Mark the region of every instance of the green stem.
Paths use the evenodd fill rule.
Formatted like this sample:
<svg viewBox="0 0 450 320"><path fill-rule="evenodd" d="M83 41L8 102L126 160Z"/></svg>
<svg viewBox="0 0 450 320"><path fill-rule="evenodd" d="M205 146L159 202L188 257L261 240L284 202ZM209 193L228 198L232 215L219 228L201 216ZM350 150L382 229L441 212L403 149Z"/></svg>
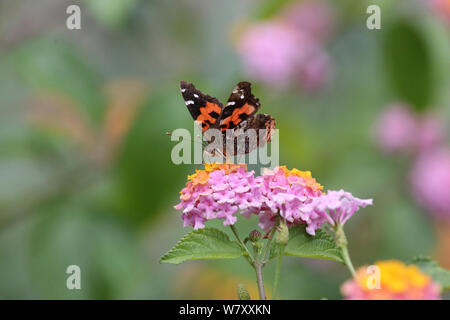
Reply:
<svg viewBox="0 0 450 320"><path fill-rule="evenodd" d="M345 265L346 265L353 277L355 277L356 273L351 260L348 250L347 245L348 247L348 242L342 225L337 225L335 228L335 238L336 244L341 250L342 256L344 260Z"/></svg>
<svg viewBox="0 0 450 320"><path fill-rule="evenodd" d="M260 300L266 300L266 297L264 285L262 270L262 263L258 261L255 264L255 269L257 278L257 282Z"/></svg>
<svg viewBox="0 0 450 320"><path fill-rule="evenodd" d="M279 254L277 258L274 281L272 298L273 300L277 299L278 293L278 289L279 277L281 268L285 245L280 245L279 248Z"/></svg>
<svg viewBox="0 0 450 320"><path fill-rule="evenodd" d="M246 251L247 252L246 259L250 264L253 267L255 267L254 264L255 261L254 258L250 252L247 247L243 242L240 237L234 225L230 225L230 227L232 231L239 243Z"/></svg>
<svg viewBox="0 0 450 320"><path fill-rule="evenodd" d="M348 251L347 246L342 246L341 249L342 255L345 263L347 267L351 273L353 277L356 277L356 273L349 255Z"/></svg>
<svg viewBox="0 0 450 320"><path fill-rule="evenodd" d="M262 256L262 260L264 261L268 261L266 260L270 257L266 256L270 253L270 246L276 230L276 228L275 226L271 232L270 232L268 241L266 242L266 246L265 246L263 255Z"/></svg>

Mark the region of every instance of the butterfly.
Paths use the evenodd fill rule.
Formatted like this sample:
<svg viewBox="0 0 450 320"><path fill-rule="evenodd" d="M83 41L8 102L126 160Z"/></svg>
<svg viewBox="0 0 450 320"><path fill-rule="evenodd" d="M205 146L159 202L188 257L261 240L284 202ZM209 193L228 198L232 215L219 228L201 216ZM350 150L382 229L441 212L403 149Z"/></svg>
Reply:
<svg viewBox="0 0 450 320"><path fill-rule="evenodd" d="M201 123L203 136L206 136L207 144L205 150L209 150L214 156L218 152L227 157L229 157L239 154L246 154L259 147L263 147L268 142L270 142L275 128L275 119L268 114L256 113L260 107L259 99L255 98L251 91L251 84L248 82L239 82L233 89L225 106L216 98L205 94L195 88L194 84L184 81L180 81L180 88L185 104L194 120ZM207 138L208 129L216 129L220 130L222 139L219 150L208 148L215 140ZM255 129L253 138L249 138L249 129Z"/></svg>

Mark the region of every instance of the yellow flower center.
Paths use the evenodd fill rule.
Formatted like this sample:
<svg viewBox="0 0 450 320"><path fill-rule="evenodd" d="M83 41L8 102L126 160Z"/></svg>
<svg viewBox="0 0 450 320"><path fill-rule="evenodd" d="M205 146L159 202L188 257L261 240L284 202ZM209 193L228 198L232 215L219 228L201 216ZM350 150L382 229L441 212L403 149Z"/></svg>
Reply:
<svg viewBox="0 0 450 320"><path fill-rule="evenodd" d="M284 171L286 177L291 176L295 176L303 178L305 182L305 186L310 188L314 191L316 192L322 190L323 190L323 186L317 182L315 178L312 177L311 171L302 171L295 168L291 170L290 170L286 168L288 167L284 166L277 167L283 171Z"/></svg>
<svg viewBox="0 0 450 320"><path fill-rule="evenodd" d="M224 170L225 174L229 174L235 172L240 168L244 168L246 172L247 168L246 164L231 164L225 163L227 164L215 163L204 163L205 169L203 170L196 170L196 173L188 176L188 180L191 181L192 185L205 184L208 182L210 173L217 170Z"/></svg>

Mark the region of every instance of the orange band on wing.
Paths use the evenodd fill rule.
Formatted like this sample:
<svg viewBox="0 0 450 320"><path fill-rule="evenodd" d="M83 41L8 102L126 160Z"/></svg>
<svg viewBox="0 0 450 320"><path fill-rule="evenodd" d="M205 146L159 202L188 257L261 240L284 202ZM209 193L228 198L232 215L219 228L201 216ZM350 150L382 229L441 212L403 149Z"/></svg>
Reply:
<svg viewBox="0 0 450 320"><path fill-rule="evenodd" d="M228 129L229 127L229 123L232 122L236 125L240 123L243 120L239 117L241 114L245 114L249 115L251 114L255 111L255 107L247 103L240 108L237 108L233 110L233 112L230 116L223 120L223 121L222 125L226 125L227 126L222 129Z"/></svg>
<svg viewBox="0 0 450 320"><path fill-rule="evenodd" d="M202 130L203 132L209 129L210 125L214 124L216 122L216 118L212 117L210 113L215 113L219 115L221 111L221 107L218 105L210 102L206 102L206 106L204 107L199 108L200 112L200 114L197 118L196 120L202 122Z"/></svg>

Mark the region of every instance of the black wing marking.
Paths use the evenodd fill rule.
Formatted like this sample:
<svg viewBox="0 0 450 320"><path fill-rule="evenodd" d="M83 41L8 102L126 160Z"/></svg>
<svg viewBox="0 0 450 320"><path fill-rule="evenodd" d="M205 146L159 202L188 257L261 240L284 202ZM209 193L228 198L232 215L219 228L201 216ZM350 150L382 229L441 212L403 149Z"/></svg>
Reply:
<svg viewBox="0 0 450 320"><path fill-rule="evenodd" d="M239 82L234 88L228 100L226 106L222 110L220 117L220 128L224 131L228 129L233 129L240 123L256 113L260 107L259 99L255 98L251 91L251 84L248 82Z"/></svg>
<svg viewBox="0 0 450 320"><path fill-rule="evenodd" d="M197 90L193 84L185 81L180 81L180 88L183 98L188 109L191 115L195 121L200 121L202 124L203 131L214 125L222 112L223 106L221 102L216 98L202 93L201 91Z"/></svg>

